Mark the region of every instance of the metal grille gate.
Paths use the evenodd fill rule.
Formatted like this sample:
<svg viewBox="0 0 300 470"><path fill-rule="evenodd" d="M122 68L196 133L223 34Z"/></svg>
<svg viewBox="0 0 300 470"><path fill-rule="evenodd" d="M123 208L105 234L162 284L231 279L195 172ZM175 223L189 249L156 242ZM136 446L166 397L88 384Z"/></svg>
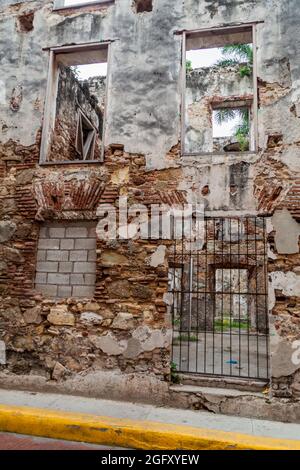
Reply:
<svg viewBox="0 0 300 470"><path fill-rule="evenodd" d="M267 270L266 235L265 219L257 217L231 218L212 217L203 220L203 239L202 246L196 250L183 238L174 242L170 259L169 288L173 295L172 315L173 327L172 360L180 372L260 379L268 379L269 372L268 343Z"/></svg>

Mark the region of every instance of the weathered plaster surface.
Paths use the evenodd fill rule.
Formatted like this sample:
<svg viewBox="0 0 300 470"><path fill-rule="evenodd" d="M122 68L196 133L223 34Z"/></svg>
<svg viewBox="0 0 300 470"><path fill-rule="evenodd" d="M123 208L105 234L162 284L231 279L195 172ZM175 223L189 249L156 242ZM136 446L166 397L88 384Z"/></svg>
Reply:
<svg viewBox="0 0 300 470"><path fill-rule="evenodd" d="M159 267L157 266L162 265L165 263L166 247L163 245L159 245L161 246L158 246L155 252L151 255L150 260L150 265L154 267Z"/></svg>
<svg viewBox="0 0 300 470"><path fill-rule="evenodd" d="M269 308L274 308L275 302L274 289L278 289L282 291L284 295L289 296L295 296L300 297L300 276L293 272L286 272L278 271L276 272L271 272L270 277L271 281L269 295Z"/></svg>
<svg viewBox="0 0 300 470"><path fill-rule="evenodd" d="M283 254L293 254L299 252L299 247L300 225L293 218L287 209L282 210L278 211L276 210L272 218L273 225L276 232L275 237L275 243L277 252Z"/></svg>
<svg viewBox="0 0 300 470"><path fill-rule="evenodd" d="M115 369L129 374L136 372L144 376L146 384L160 384L162 394L170 371L170 350L166 261L167 245L112 242L97 248L97 283L96 298L82 301L64 300L60 315L54 315L57 305L34 290L35 258L40 224L47 220L97 220L97 208L107 203L114 204L118 195L128 195L135 204L171 201L202 202L206 210L220 215L257 213L269 217L277 210L289 212L277 213L268 225L270 293L269 305L273 331L271 335L273 394L296 398L300 374L284 361L290 353L290 340L299 339L299 256L295 240L300 218L299 204L300 80L298 1L258 0L154 0L152 12L136 14L131 7L132 0L118 0L104 7L93 7L52 12L52 1L38 0L24 2L0 0L0 243L0 281L1 334L4 338L15 383L19 374L35 374L45 382L51 378L57 380L89 370ZM177 31L237 24L257 21L259 109L258 114L258 152L241 156L232 154L185 157L180 156L181 54L181 35ZM38 166L40 137L45 100L49 53L47 47L112 40L109 74L105 162L91 166L73 165L68 168ZM33 29L20 30L20 16L33 12ZM118 372L112 389L120 378Z"/></svg>
<svg viewBox="0 0 300 470"><path fill-rule="evenodd" d="M1 50L6 52L1 61L6 83L6 96L1 115L5 130L1 138L3 142L15 137L15 129L17 125L20 144L28 145L33 144L41 122L47 74L48 53L41 48L57 45L115 39L112 45L109 97L109 107L106 143L122 142L127 152L147 154L149 167L166 166L165 153L178 142L180 125L179 117L180 95L180 35L174 35L175 31L184 28L188 30L237 22L265 21L258 25L258 75L263 80L278 83L288 91L291 84L293 91L285 99L292 105L292 97L297 104L299 83L293 79L297 66L294 54L296 40L290 42L288 38L295 26L294 2L285 2L269 1L264 6L258 1L244 2L241 9L239 0L228 4L221 2L176 1L170 10L170 0L156 0L153 11L138 16L131 8L131 0L121 0L110 6L89 11L72 9L66 14L52 11L52 2L42 1L22 2L1 2L1 39L11 38L8 44L2 44ZM288 103L279 104L275 101L260 111L263 115L260 132L260 140L263 147L267 131L281 131L281 122L287 122L286 142L291 143L299 138L300 133L297 119L290 113ZM28 33L16 34L15 29L16 17L28 10L35 10L34 29ZM10 100L13 89L21 85L23 92L23 100L17 115L4 105ZM32 124L29 133L22 125L25 116L30 116ZM289 34L281 35L276 33L284 31L289 23ZM273 112L276 106L280 106L280 112ZM272 17L265 13L272 10ZM26 66L26 77L22 72ZM295 157L291 156L290 160L295 162ZM123 98L120 104L119 95Z"/></svg>

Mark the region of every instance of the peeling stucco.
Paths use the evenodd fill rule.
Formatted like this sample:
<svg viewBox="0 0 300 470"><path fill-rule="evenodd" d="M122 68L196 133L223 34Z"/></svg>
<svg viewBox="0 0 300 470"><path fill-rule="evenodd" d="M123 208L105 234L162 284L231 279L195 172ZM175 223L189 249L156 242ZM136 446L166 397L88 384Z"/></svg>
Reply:
<svg viewBox="0 0 300 470"><path fill-rule="evenodd" d="M150 260L150 265L154 267L156 267L165 263L166 247L165 245L161 245L159 246L158 246L154 253L151 255Z"/></svg>
<svg viewBox="0 0 300 470"><path fill-rule="evenodd" d="M289 271L289 272L276 271L269 274L270 281L269 286L269 309L273 308L275 304L275 289L281 290L283 294L289 297L294 296L300 297L300 276L293 272Z"/></svg>
<svg viewBox="0 0 300 470"><path fill-rule="evenodd" d="M295 221L287 209L277 210L272 217L272 222L275 232L275 242L276 248L278 253L283 254L293 254L299 252L299 248L300 224Z"/></svg>

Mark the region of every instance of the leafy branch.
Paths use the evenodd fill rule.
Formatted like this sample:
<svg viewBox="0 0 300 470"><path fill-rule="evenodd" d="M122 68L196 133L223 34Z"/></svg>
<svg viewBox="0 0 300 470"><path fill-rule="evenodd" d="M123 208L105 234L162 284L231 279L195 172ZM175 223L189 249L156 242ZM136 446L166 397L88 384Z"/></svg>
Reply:
<svg viewBox="0 0 300 470"><path fill-rule="evenodd" d="M179 374L178 376L177 365L175 362L171 362L170 368L171 372L171 382L175 384L179 384L181 380Z"/></svg>
<svg viewBox="0 0 300 470"><path fill-rule="evenodd" d="M251 44L233 44L224 46L221 51L223 56L223 58L217 61L216 65L222 67L241 65L239 69L239 73L241 77L250 76L252 72L253 66L253 48Z"/></svg>
<svg viewBox="0 0 300 470"><path fill-rule="evenodd" d="M216 111L215 118L217 124L221 125L226 122L233 120L237 116L239 117L241 124L237 125L234 131L234 135L237 139L238 143L239 143L240 151L245 151L249 149L249 138L250 130L249 113L249 109L245 107L240 108L221 108Z"/></svg>
<svg viewBox="0 0 300 470"><path fill-rule="evenodd" d="M192 65L192 61L190 60L186 60L186 71L187 73L192 71L193 69Z"/></svg>

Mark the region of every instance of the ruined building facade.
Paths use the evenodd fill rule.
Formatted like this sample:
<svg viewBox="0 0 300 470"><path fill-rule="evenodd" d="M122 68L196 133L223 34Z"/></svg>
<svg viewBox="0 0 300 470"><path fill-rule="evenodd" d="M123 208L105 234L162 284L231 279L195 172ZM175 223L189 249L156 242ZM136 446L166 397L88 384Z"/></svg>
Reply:
<svg viewBox="0 0 300 470"><path fill-rule="evenodd" d="M300 270L299 263L300 205L300 74L299 35L300 14L297 0L231 0L101 0L72 5L62 0L0 0L0 339L1 343L0 385L145 400L188 407L293 421L300 421ZM102 240L97 231L107 207L118 207L120 196L127 197L128 205L179 204L199 202L205 209L203 244L196 249L188 249L182 240L157 237ZM186 51L243 43L254 45L250 70L239 64L187 68ZM212 130L214 111L241 108L250 122L248 141L214 136ZM107 64L107 72L83 80L78 75L78 66L97 63ZM215 397L186 385L203 380L223 387ZM238 388L233 398L220 391L234 386ZM171 383L181 375L181 385Z"/></svg>

